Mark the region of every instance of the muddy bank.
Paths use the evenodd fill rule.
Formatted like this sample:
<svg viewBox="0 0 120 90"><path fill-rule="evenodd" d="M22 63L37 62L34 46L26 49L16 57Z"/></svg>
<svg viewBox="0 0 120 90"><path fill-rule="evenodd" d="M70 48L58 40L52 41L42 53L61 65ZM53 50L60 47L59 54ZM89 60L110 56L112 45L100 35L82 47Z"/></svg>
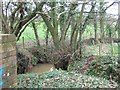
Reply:
<svg viewBox="0 0 120 90"><path fill-rule="evenodd" d="M31 69L35 67L36 68L35 71L40 68L42 67L38 65L44 64L42 65L46 64L51 63L53 64L52 66L56 66L54 67L58 69L61 68L63 70L67 70L67 68L69 64L72 60L71 56L72 58L71 49L69 47L63 50L63 49L56 51L52 48L46 50L44 47L39 47L33 46L35 47L27 48L18 48L17 51L17 59L18 63L17 64L18 68L17 72L19 73L17 74L23 74L29 72L31 72ZM50 69L51 66L48 66L49 68L46 70Z"/></svg>

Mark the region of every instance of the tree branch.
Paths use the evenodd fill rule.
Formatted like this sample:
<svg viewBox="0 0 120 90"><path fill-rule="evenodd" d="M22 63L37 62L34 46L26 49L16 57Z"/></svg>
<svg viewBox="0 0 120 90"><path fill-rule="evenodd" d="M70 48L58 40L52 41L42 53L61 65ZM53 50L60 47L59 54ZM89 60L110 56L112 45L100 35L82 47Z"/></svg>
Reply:
<svg viewBox="0 0 120 90"><path fill-rule="evenodd" d="M19 34L17 38L17 42L20 38L20 37L28 25L34 20L38 17L38 15L34 17L23 26L20 33Z"/></svg>
<svg viewBox="0 0 120 90"><path fill-rule="evenodd" d="M85 29L88 22L90 16L95 7L96 3L96 1L92 6L90 11L88 15L85 19L83 26L81 30L83 30L82 33L83 33Z"/></svg>
<svg viewBox="0 0 120 90"><path fill-rule="evenodd" d="M117 2L113 2L113 3L109 5L109 6L104 9L103 13L109 8L116 3L119 3Z"/></svg>
<svg viewBox="0 0 120 90"><path fill-rule="evenodd" d="M36 9L32 12L34 13L30 13L32 14L26 16L26 18L25 16L23 20L25 21L20 22L22 21L20 21L15 29L14 33L16 36L17 37L22 27L23 26L32 19L32 18L36 16L36 12L39 11L41 11L43 6L45 2L41 2L37 8L36 6Z"/></svg>

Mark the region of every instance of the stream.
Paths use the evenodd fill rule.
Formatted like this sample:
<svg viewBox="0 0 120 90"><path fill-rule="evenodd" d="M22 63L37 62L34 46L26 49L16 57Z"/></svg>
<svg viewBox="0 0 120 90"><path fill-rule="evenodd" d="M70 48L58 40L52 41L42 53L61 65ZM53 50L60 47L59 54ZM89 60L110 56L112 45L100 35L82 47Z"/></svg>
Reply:
<svg viewBox="0 0 120 90"><path fill-rule="evenodd" d="M43 72L55 70L55 68L53 64L38 64L32 68L28 73L42 73Z"/></svg>

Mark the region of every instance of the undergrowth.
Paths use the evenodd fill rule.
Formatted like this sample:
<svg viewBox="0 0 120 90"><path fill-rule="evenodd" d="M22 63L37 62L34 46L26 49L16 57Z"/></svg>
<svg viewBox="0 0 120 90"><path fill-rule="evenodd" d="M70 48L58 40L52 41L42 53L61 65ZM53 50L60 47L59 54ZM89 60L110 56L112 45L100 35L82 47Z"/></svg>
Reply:
<svg viewBox="0 0 120 90"><path fill-rule="evenodd" d="M17 76L18 84L18 88L113 88L117 87L117 84L109 81L102 78L98 78L91 76L90 76L79 74L72 72L68 72L60 70L56 70L54 71L46 72L39 74L32 74L34 73L28 74L22 74Z"/></svg>

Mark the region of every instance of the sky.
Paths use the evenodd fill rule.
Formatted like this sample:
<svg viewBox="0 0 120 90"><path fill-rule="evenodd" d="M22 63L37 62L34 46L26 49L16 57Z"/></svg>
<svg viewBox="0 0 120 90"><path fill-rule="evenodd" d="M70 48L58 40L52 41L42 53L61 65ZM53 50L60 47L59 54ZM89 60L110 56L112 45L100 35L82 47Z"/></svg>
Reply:
<svg viewBox="0 0 120 90"><path fill-rule="evenodd" d="M115 4L109 8L108 9L106 12L110 14L114 14L117 15L118 13L118 4ZM118 0L105 0L105 2L110 2L107 4L110 4L115 1L120 1Z"/></svg>
<svg viewBox="0 0 120 90"><path fill-rule="evenodd" d="M107 9L107 11L106 12L110 14L118 15L118 4L114 4L114 5ZM115 1L120 1L120 0L104 0L105 2L109 2L107 3L109 6L111 3ZM62 1L71 1L71 0L62 0ZM31 1L31 0L23 0L23 1ZM10 1L17 1L17 0L10 0ZM36 1L42 1L42 0L36 0ZM9 0L4 0L4 1L9 1ZM72 0L72 1L76 1L76 0ZM83 1L83 0L80 0L80 1ZM100 1L100 0L97 0L97 1ZM88 0L89 2L90 0ZM103 0L101 0L102 2ZM52 0L51 0L52 1ZM61 0L60 0L61 1Z"/></svg>

